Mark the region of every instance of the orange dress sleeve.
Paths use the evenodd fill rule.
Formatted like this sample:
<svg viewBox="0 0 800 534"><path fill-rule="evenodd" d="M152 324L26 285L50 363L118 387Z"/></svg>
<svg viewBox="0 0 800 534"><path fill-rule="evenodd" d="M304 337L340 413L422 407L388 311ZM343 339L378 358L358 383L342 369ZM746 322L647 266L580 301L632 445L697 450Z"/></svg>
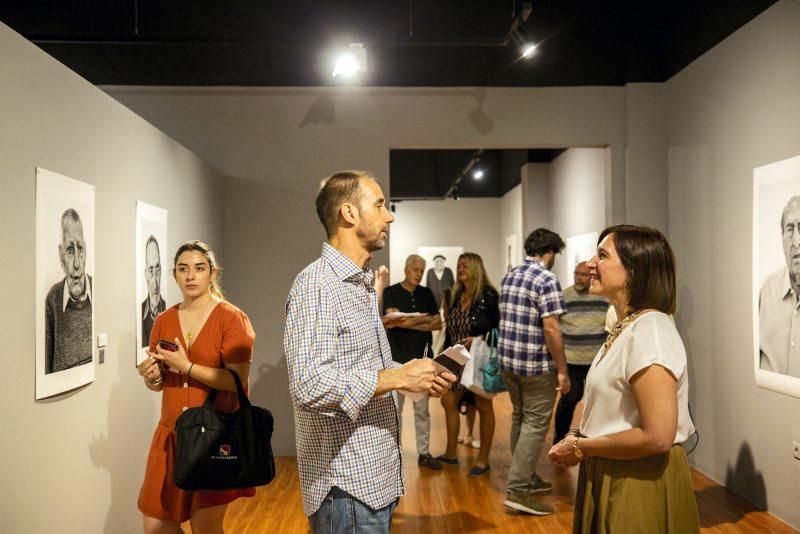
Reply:
<svg viewBox="0 0 800 534"><path fill-rule="evenodd" d="M248 317L243 311L236 309L226 316L223 326L223 337L221 347L221 356L224 363L246 363L252 361L253 348L255 337L255 333Z"/></svg>

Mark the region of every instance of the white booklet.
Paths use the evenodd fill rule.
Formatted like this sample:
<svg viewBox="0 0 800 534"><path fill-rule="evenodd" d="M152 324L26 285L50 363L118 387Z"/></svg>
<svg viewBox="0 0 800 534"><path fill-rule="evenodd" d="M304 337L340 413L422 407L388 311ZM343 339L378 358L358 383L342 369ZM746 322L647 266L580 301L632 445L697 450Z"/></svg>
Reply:
<svg viewBox="0 0 800 534"><path fill-rule="evenodd" d="M385 317L390 318L413 317L421 316L424 315L428 315L418 312L401 312L397 311L395 312L390 312L385 314Z"/></svg>

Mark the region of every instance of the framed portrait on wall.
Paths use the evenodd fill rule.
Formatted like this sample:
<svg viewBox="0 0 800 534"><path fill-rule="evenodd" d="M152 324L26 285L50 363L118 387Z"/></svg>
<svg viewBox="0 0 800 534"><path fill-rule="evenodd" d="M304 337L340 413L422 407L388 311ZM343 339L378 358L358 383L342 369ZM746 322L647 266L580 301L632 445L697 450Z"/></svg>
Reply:
<svg viewBox="0 0 800 534"><path fill-rule="evenodd" d="M583 261L587 261L595 255L597 248L597 243L599 236L599 232L592 232L566 238L566 258L567 262L565 279L561 286L565 288L574 285L574 271L576 266Z"/></svg>
<svg viewBox="0 0 800 534"><path fill-rule="evenodd" d="M522 245L517 234L512 234L505 237L504 247L504 268L506 273L522 263L521 255L522 251Z"/></svg>
<svg viewBox="0 0 800 534"><path fill-rule="evenodd" d="M36 361L35 398L40 399L54 396L92 382L95 377L95 347L94 306L96 299L94 282L95 206L95 186L37 167L36 174Z"/></svg>
<svg viewBox="0 0 800 534"><path fill-rule="evenodd" d="M136 343L136 352L135 365L139 364L147 357L144 348L148 347L150 335L156 316L167 308L166 301L167 275L170 263L167 245L167 224L168 212L161 208L139 201L136 207L136 282L137 294L135 319Z"/></svg>
<svg viewBox="0 0 800 534"><path fill-rule="evenodd" d="M426 275L423 277L422 284L427 287L433 292L437 306L441 306L443 291L452 287L455 282L456 265L459 257L463 252L463 247L453 246L424 246L418 248L418 254L425 259L426 265Z"/></svg>
<svg viewBox="0 0 800 534"><path fill-rule="evenodd" d="M753 307L754 369L756 381L759 386L800 398L800 314L798 305L800 294L800 156L754 169L753 242Z"/></svg>

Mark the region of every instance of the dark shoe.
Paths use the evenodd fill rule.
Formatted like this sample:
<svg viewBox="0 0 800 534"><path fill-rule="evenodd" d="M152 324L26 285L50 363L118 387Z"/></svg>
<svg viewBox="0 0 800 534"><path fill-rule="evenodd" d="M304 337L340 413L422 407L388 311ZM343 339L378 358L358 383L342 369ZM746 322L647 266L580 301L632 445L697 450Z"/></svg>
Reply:
<svg viewBox="0 0 800 534"><path fill-rule="evenodd" d="M552 514L554 510L531 495L521 495L509 492L504 505L513 509L523 512L535 515L547 515Z"/></svg>
<svg viewBox="0 0 800 534"><path fill-rule="evenodd" d="M531 480L531 488L532 486L531 494L546 493L551 492L553 488L553 484L541 478L535 473Z"/></svg>
<svg viewBox="0 0 800 534"><path fill-rule="evenodd" d="M486 473L490 470L490 466L488 465L482 467L480 466L475 465L470 469L469 474L470 477L480 476Z"/></svg>
<svg viewBox="0 0 800 534"><path fill-rule="evenodd" d="M458 459L456 458L448 458L443 455L439 455L434 459L442 463L445 463L453 465L458 465L459 463Z"/></svg>
<svg viewBox="0 0 800 534"><path fill-rule="evenodd" d="M419 455L418 460L418 464L427 468L435 470L440 470L443 468L442 463L438 460L434 458L429 454Z"/></svg>

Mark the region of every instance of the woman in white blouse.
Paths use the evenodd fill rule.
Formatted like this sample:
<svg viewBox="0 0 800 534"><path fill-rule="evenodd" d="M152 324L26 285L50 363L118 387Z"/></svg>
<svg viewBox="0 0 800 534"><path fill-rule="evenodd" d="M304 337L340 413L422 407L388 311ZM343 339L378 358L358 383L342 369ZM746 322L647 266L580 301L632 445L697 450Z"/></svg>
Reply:
<svg viewBox="0 0 800 534"><path fill-rule="evenodd" d="M596 256L588 263L591 273L591 293L609 298L619 318L591 366L586 383L583 415L579 429L551 448L549 455L552 462L565 468L581 464L574 512L573 533L614 533L618 532L683 533L699 532L698 514L686 455L682 444L695 431L688 409L688 383L686 353L681 339L669 315L674 313L676 292L674 255L666 239L657 229L620 224L607 229L601 234Z"/></svg>

